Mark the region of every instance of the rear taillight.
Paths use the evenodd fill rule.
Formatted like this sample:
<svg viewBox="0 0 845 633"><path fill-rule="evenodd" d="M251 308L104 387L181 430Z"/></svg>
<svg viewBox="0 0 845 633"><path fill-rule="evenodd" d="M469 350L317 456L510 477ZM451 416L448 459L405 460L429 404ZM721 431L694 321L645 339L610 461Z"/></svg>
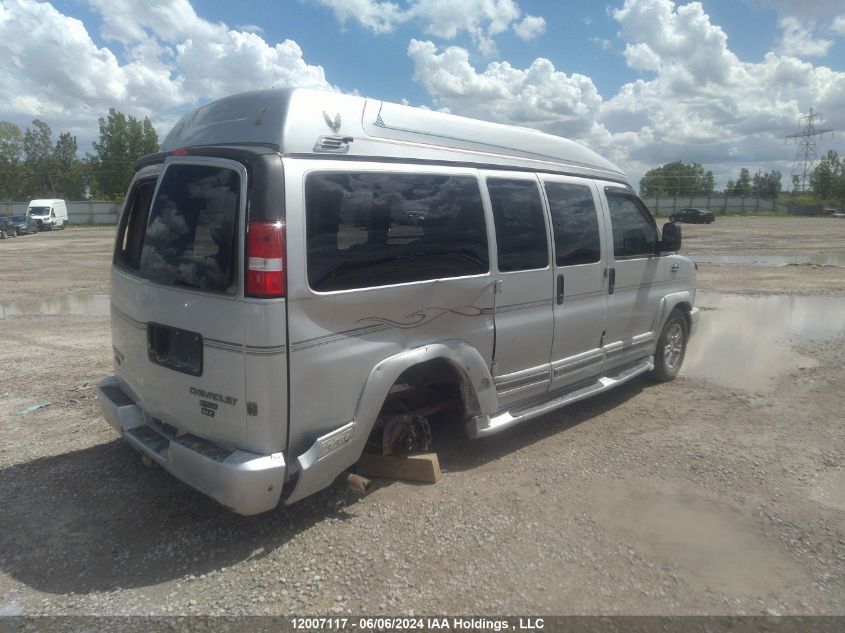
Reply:
<svg viewBox="0 0 845 633"><path fill-rule="evenodd" d="M251 221L248 227L246 258L247 269L246 274L246 294L250 296L263 297L284 297L286 292L285 224L280 222Z"/></svg>

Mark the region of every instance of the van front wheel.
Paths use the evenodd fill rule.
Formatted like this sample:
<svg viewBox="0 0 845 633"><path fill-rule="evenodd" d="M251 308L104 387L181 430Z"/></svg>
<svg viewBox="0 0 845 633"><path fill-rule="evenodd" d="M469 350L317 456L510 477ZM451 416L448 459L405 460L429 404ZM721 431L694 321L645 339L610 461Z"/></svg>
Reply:
<svg viewBox="0 0 845 633"><path fill-rule="evenodd" d="M655 353L655 365L650 377L659 382L666 382L675 379L679 372L685 356L688 334L688 324L683 314L676 310L669 315L660 336Z"/></svg>

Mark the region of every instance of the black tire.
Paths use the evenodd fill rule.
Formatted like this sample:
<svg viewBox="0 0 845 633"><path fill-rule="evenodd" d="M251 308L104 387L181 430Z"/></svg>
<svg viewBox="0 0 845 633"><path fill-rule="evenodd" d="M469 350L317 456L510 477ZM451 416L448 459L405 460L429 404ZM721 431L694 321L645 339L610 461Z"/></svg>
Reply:
<svg viewBox="0 0 845 633"><path fill-rule="evenodd" d="M687 345L689 329L685 316L678 310L674 310L670 315L665 324L659 338L655 353L655 365L650 375L656 382L667 382L675 379L680 371L685 355Z"/></svg>

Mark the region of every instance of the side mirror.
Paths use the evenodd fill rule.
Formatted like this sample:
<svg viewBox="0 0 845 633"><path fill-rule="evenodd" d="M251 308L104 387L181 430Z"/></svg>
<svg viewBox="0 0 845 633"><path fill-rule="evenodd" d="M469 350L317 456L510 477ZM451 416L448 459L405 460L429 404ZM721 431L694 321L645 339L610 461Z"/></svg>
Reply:
<svg viewBox="0 0 845 633"><path fill-rule="evenodd" d="M658 244L658 248L659 252L676 252L680 250L682 241L681 225L673 222L666 222L662 228L662 238Z"/></svg>

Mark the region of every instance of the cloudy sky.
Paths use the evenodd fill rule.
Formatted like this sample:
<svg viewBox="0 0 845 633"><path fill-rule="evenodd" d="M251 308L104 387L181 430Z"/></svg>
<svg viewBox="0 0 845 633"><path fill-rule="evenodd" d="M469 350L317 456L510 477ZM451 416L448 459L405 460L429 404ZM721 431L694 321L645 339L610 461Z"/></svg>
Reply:
<svg viewBox="0 0 845 633"><path fill-rule="evenodd" d="M614 160L636 180L649 168L674 160L695 161L714 171L719 186L744 166L752 170L781 169L787 184L797 149L783 138L798 129L799 117L811 108L824 115L823 126L839 130L819 141L819 154L834 149L845 155L845 2L841 0L706 0L686 3L679 0L321 0L64 0L60 1L0 0L0 119L25 127L36 117L47 121L54 130L76 133L83 153L97 137L97 119L113 107L136 116L150 116L162 138L181 114L208 100L248 89L290 86L318 87L430 107L479 118L533 127L580 140Z"/></svg>

